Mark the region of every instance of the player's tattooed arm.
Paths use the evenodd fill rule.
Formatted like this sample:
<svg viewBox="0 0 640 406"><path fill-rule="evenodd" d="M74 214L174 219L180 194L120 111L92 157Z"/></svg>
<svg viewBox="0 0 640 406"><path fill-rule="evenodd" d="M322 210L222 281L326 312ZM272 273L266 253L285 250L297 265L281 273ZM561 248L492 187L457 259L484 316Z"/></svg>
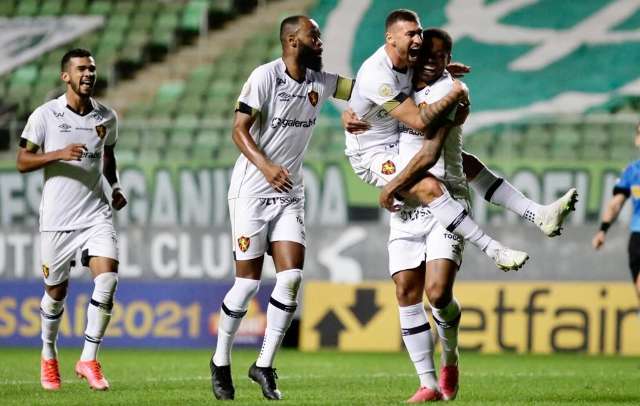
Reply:
<svg viewBox="0 0 640 406"><path fill-rule="evenodd" d="M39 146L36 145L23 138L20 142L20 147L17 154L16 165L19 172L24 173L37 170L53 162L60 161L66 161L81 160L83 154L87 149L85 145L77 143L71 144L62 149L43 153L38 153Z"/></svg>
<svg viewBox="0 0 640 406"><path fill-rule="evenodd" d="M400 208L394 206L394 196L400 196L406 199L412 199L413 197L410 191L411 187L417 183L424 176L425 172L435 165L440 156L445 139L451 128L451 125L444 125L435 130L432 136L427 138L423 143L422 147L399 174L383 187L379 197L380 206L390 211L395 211Z"/></svg>
<svg viewBox="0 0 640 406"><path fill-rule="evenodd" d="M459 104L461 104L460 108L468 108L469 104L468 99L468 88L461 82L456 80L453 84L453 87L447 95L441 99L431 104L426 105L420 108L420 116L425 126L429 127L438 126L446 116L455 107ZM456 122L462 119L462 123L466 117L464 115L464 119L458 118Z"/></svg>
<svg viewBox="0 0 640 406"><path fill-rule="evenodd" d="M254 122L258 116L257 114L247 114L238 108L235 115L232 137L234 142L244 156L260 170L267 181L272 187L275 190L282 193L288 192L293 186L289 176L289 171L283 166L271 161L257 145L254 140L249 131Z"/></svg>
<svg viewBox="0 0 640 406"><path fill-rule="evenodd" d="M112 200L111 205L116 210L122 209L127 203L127 198L119 183L119 177L117 169L117 163L114 150L115 145L106 146L105 144L103 158L103 174L109 183L112 189Z"/></svg>

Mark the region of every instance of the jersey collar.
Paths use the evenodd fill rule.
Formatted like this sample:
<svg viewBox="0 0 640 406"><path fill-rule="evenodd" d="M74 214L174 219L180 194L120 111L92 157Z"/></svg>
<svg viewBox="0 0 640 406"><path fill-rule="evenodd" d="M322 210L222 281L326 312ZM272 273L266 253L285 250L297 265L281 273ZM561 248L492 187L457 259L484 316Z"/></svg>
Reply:
<svg viewBox="0 0 640 406"><path fill-rule="evenodd" d="M84 117L88 115L96 109L96 105L93 99L94 98L90 98L91 108L83 114L81 114L70 106L68 104L66 97L66 93L57 98L59 106L63 109L66 109L77 115L77 116Z"/></svg>

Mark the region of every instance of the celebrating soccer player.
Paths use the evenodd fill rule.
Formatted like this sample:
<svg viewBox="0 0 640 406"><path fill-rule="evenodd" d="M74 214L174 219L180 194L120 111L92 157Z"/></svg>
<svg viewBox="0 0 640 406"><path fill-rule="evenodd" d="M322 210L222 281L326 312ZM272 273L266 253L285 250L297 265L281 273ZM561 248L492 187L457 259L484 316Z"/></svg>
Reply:
<svg viewBox="0 0 640 406"><path fill-rule="evenodd" d="M45 290L40 306L42 327L41 385L46 390L58 390L61 384L57 355L56 340L63 313L71 263L77 250L82 250L82 264L89 267L94 279L94 289L88 306L84 348L75 369L77 375L86 379L91 389L106 390L110 386L97 359L98 351L111 316L114 295L118 281L118 265L117 236L113 225L111 208L103 191L103 175L112 187L111 206L117 211L126 205L127 200L119 185L114 150L118 135L116 112L92 98L96 77L96 64L90 52L82 49L73 49L64 55L61 62L61 78L66 84L65 94L40 106L32 113L22 134L17 159L17 169L22 173L44 168L44 184L40 209L41 256Z"/></svg>

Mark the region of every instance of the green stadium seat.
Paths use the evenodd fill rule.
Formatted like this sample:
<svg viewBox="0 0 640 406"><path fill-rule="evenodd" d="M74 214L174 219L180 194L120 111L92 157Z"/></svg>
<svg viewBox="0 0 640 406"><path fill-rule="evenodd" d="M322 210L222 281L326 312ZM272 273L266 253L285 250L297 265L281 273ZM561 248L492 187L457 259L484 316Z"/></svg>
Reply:
<svg viewBox="0 0 640 406"><path fill-rule="evenodd" d="M121 130L118 135L117 148L118 151L125 150L137 150L141 145L141 136L140 132L136 129L128 129L123 131Z"/></svg>
<svg viewBox="0 0 640 406"><path fill-rule="evenodd" d="M11 0L7 0L5 1L0 1L0 16L7 17L9 17L13 15L15 8L15 1Z"/></svg>
<svg viewBox="0 0 640 406"><path fill-rule="evenodd" d="M13 72L11 79L11 83L14 84L25 85L29 86L35 82L38 77L38 67L33 64L22 66L22 67Z"/></svg>
<svg viewBox="0 0 640 406"><path fill-rule="evenodd" d="M554 126L553 131L553 139L550 150L551 157L555 159L564 159L575 158L578 154L581 145L581 135L577 124L559 124Z"/></svg>
<svg viewBox="0 0 640 406"><path fill-rule="evenodd" d="M132 31L139 29L143 31L148 32L154 23L155 19L153 12L145 12L139 11L134 14L131 20L131 27L130 27Z"/></svg>
<svg viewBox="0 0 640 406"><path fill-rule="evenodd" d="M474 154L478 155L482 159L486 159L491 157L491 149L490 149L493 137L493 133L491 131L484 129L464 136L464 144L463 148L467 151Z"/></svg>
<svg viewBox="0 0 640 406"><path fill-rule="evenodd" d="M130 20L128 15L112 14L108 20L104 28L105 33L109 33L114 31L123 32L128 28L130 24Z"/></svg>
<svg viewBox="0 0 640 406"><path fill-rule="evenodd" d="M184 30L198 32L203 28L207 28L207 15L208 5L206 1L198 0L191 0L185 8L180 21L179 27Z"/></svg>
<svg viewBox="0 0 640 406"><path fill-rule="evenodd" d="M82 14L86 11L87 0L67 0L65 8L65 14Z"/></svg>
<svg viewBox="0 0 640 406"><path fill-rule="evenodd" d="M38 0L20 0L17 5L17 7L14 12L16 16L33 16L37 15L39 6Z"/></svg>
<svg viewBox="0 0 640 406"><path fill-rule="evenodd" d="M97 0L90 3L88 14L101 15L108 15L111 11L113 7L113 3L111 1L103 0Z"/></svg>
<svg viewBox="0 0 640 406"><path fill-rule="evenodd" d="M62 0L47 0L43 2L39 12L40 15L58 15L62 12L63 4Z"/></svg>
<svg viewBox="0 0 640 406"><path fill-rule="evenodd" d="M135 11L137 7L140 2L133 0L117 0L113 10L115 14L124 15L128 15Z"/></svg>

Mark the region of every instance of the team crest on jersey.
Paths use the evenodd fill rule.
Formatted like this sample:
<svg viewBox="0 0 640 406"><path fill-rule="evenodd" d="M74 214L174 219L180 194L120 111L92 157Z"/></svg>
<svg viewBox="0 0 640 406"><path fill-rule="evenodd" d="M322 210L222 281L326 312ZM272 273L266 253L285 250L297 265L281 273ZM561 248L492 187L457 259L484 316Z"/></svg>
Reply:
<svg viewBox="0 0 640 406"><path fill-rule="evenodd" d="M248 237L242 236L237 239L239 248L242 252L246 252L249 249L250 245L250 238Z"/></svg>
<svg viewBox="0 0 640 406"><path fill-rule="evenodd" d="M396 171L396 167L394 163L390 159L382 164L381 171L384 175L391 175L395 173Z"/></svg>
<svg viewBox="0 0 640 406"><path fill-rule="evenodd" d="M49 267L47 265L43 264L42 267L42 272L45 278L48 278L49 274Z"/></svg>
<svg viewBox="0 0 640 406"><path fill-rule="evenodd" d="M99 138L102 139L105 137L106 133L106 127L103 125L99 125L95 127L96 131Z"/></svg>
<svg viewBox="0 0 640 406"><path fill-rule="evenodd" d="M390 85L388 84L382 84L379 89L379 95L383 97L389 97L392 95L393 91Z"/></svg>
<svg viewBox="0 0 640 406"><path fill-rule="evenodd" d="M315 90L311 90L308 94L308 98L310 102L314 107L317 105L319 96L317 92Z"/></svg>

